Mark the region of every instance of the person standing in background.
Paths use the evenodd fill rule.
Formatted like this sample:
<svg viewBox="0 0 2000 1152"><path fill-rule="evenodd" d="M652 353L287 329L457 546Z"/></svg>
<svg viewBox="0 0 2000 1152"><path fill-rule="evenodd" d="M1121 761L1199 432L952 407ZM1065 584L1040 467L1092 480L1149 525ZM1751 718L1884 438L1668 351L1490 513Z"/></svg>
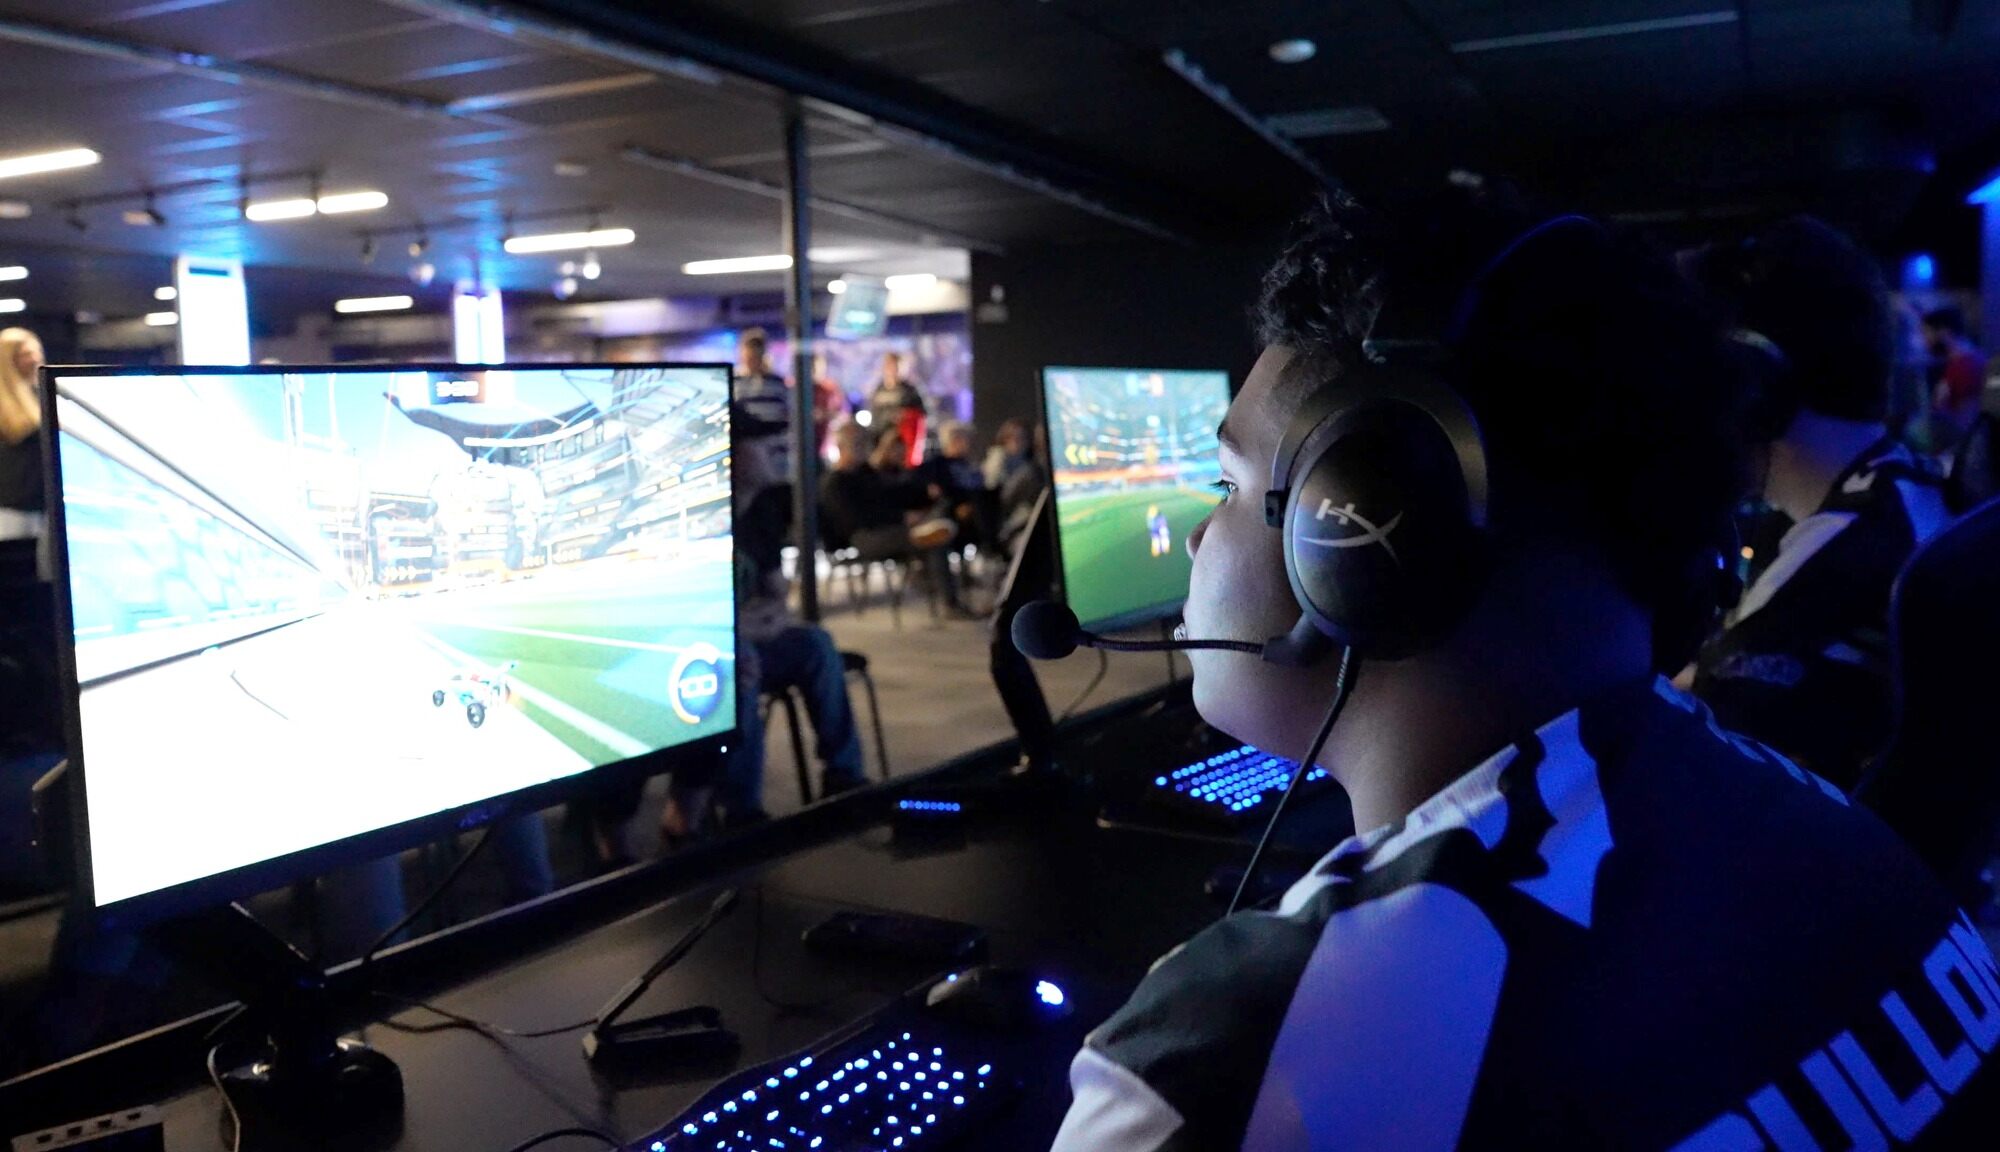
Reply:
<svg viewBox="0 0 2000 1152"><path fill-rule="evenodd" d="M737 371L734 378L732 399L756 419L785 428L790 428L789 384L772 367L768 358L768 336L764 329L751 326L739 335ZM782 436L771 447L771 462L781 482L789 484L794 474L789 436Z"/></svg>
<svg viewBox="0 0 2000 1152"><path fill-rule="evenodd" d="M1921 333L1926 350L1941 370L1932 398L1933 411L1948 424L1947 435L1954 441L1965 432L1980 409L1981 395L1985 386L1985 356L1967 337L1965 316L1957 306L1947 305L1925 313L1922 318Z"/></svg>
<svg viewBox="0 0 2000 1152"><path fill-rule="evenodd" d="M812 373L815 391L815 421L817 449L822 459L829 459L829 435L834 420L848 412L849 405L846 394L832 374L825 352L815 353Z"/></svg>
<svg viewBox="0 0 2000 1152"><path fill-rule="evenodd" d="M903 373L901 356L892 351L883 355L881 378L869 401L870 429L879 438L894 433L900 434L904 447L903 467L915 469L923 460L927 418L925 403L921 394Z"/></svg>
<svg viewBox="0 0 2000 1152"><path fill-rule="evenodd" d="M39 513L46 507L41 454L42 411L38 373L44 362L43 346L35 334L25 328L13 327L0 332L0 508L18 513ZM6 532L6 516L0 516L0 535L13 534Z"/></svg>

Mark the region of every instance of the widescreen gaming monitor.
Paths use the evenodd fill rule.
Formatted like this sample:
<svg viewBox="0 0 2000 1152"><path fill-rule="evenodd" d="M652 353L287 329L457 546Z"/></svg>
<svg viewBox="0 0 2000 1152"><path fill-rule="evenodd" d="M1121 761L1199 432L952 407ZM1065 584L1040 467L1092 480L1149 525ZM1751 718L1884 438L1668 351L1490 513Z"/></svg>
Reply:
<svg viewBox="0 0 2000 1152"><path fill-rule="evenodd" d="M575 365L541 368L47 369L45 387L54 424L51 494L72 767L81 775L83 884L104 918L138 920L256 892L349 860L364 859L554 799L587 772L666 769L676 756L717 755L736 723L728 366Z"/></svg>
<svg viewBox="0 0 2000 1152"><path fill-rule="evenodd" d="M1220 478L1217 433L1231 397L1225 372L1051 367L1042 370L1064 599L1086 629L1127 628L1176 615L1187 598L1191 562L1185 549L1187 535L1220 500L1214 486Z"/></svg>

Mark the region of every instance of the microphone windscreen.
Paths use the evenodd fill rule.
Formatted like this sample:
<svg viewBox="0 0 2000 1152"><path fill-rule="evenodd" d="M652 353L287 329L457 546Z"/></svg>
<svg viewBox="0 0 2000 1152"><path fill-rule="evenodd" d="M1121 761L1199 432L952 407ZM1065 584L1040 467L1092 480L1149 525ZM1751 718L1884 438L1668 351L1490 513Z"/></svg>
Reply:
<svg viewBox="0 0 2000 1152"><path fill-rule="evenodd" d="M1020 652L1031 658L1045 660L1061 659L1073 653L1078 645L1079 623L1074 613L1064 605L1047 600L1035 600L1023 606L1013 619L1011 633L1013 643Z"/></svg>

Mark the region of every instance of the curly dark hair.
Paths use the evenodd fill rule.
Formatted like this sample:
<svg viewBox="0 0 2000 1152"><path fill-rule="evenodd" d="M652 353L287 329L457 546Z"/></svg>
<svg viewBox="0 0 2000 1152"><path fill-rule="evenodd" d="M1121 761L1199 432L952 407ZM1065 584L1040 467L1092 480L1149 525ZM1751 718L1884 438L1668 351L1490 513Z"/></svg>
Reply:
<svg viewBox="0 0 2000 1152"><path fill-rule="evenodd" d="M1285 250L1265 276L1253 323L1262 344L1290 349L1294 361L1277 393L1286 419L1309 391L1331 386L1357 359L1378 315L1395 315L1401 335L1413 317L1454 349L1446 374L1474 411L1486 442L1492 490L1488 520L1499 541L1554 535L1585 545L1605 557L1628 595L1679 632L1705 625L1717 585L1715 557L1730 538L1730 515L1746 476L1739 437L1737 372L1714 314L1666 259L1631 237L1599 226L1551 228L1488 267L1534 221L1511 202L1456 188L1391 216L1370 212L1345 193L1327 194L1294 226ZM1661 666L1685 657L1699 636L1655 637Z"/></svg>

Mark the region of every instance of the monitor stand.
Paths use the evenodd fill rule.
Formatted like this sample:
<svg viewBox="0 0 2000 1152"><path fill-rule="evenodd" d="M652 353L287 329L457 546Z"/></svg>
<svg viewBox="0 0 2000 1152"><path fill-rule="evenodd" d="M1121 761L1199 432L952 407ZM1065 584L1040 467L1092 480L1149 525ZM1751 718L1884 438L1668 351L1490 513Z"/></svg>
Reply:
<svg viewBox="0 0 2000 1152"><path fill-rule="evenodd" d="M1038 776L1054 770L1056 755L1055 722L1029 660L1016 649L1011 639L1012 619L1026 603L1051 594L1055 577L1053 508L1046 487L1037 500L1017 552L997 599L989 642L990 671L998 694L1019 738L1026 772Z"/></svg>
<svg viewBox="0 0 2000 1152"><path fill-rule="evenodd" d="M251 1062L222 1073L221 1081L244 1126L247 1146L268 1143L264 1136L275 1131L352 1135L371 1128L399 1128L403 1102L402 1076L394 1061L355 1038L339 1036L334 1002L324 972L237 903L155 925L150 931L166 952L217 987L238 997L243 1010L218 1030L225 1058L245 1040L257 1049Z"/></svg>

